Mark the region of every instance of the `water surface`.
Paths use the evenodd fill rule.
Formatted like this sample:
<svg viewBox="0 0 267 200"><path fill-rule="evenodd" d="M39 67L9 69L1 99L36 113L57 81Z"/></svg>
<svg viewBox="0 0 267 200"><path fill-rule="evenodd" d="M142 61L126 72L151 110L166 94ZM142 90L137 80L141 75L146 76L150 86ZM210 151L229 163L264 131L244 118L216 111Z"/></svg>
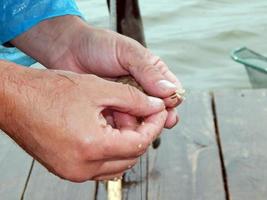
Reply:
<svg viewBox="0 0 267 200"><path fill-rule="evenodd" d="M247 2L242 0L229 1L231 0L188 0L184 1L180 0L139 0L144 23L146 39L149 48L163 59L182 82L185 88L190 89L209 89L207 90L226 88L248 88L250 86L246 72L243 66L232 61L229 55L231 50L237 47L243 46L247 46L266 55L267 53L267 48L266 44L267 40L267 0L261 0ZM99 27L109 28L109 19L105 0L79 0L78 3L80 8L86 16L89 23Z"/></svg>

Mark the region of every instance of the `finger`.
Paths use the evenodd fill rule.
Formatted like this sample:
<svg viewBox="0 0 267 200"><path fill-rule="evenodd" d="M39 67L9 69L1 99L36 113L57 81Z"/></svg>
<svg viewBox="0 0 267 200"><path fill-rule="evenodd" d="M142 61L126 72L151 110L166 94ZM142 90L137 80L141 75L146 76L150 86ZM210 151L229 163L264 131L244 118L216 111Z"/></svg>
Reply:
<svg viewBox="0 0 267 200"><path fill-rule="evenodd" d="M152 142L161 132L164 126L167 116L167 111L165 110L158 113L152 115L144 119L144 121L137 127L136 131L125 129L114 129L109 126L101 126L103 134L96 139L100 140L95 142L102 144L94 148L94 152L98 152L90 156L90 160L109 159L126 159L139 157L140 155L144 154L148 147Z"/></svg>
<svg viewBox="0 0 267 200"><path fill-rule="evenodd" d="M168 80L175 84L179 90L180 87L181 88L183 88L181 83L175 75L170 71L168 67L164 62L160 60L157 64L156 67L158 67L160 71L167 79Z"/></svg>
<svg viewBox="0 0 267 200"><path fill-rule="evenodd" d="M117 128L119 129L123 128L126 129L135 130L139 123L138 122L136 117L131 116L131 115L119 112L105 109L102 112L103 117L106 119L107 124L111 125L113 128Z"/></svg>
<svg viewBox="0 0 267 200"><path fill-rule="evenodd" d="M130 72L130 73L144 89L150 95L159 97L163 98L167 97L176 91L176 86L165 78L158 68L154 66L161 60L152 54L149 50L145 48L139 43L133 40L128 38L122 37L121 41L117 41L117 57L119 61L123 68Z"/></svg>
<svg viewBox="0 0 267 200"><path fill-rule="evenodd" d="M155 80L149 80L149 78L142 77L142 78L139 82L144 88L146 92L147 93L151 95L156 95L156 96L164 98L164 100L165 106L170 108L178 106L182 101L183 99L178 97L175 95L177 90L182 89L182 86L180 82L176 77L168 68L162 61L159 61L160 64L155 64L155 66L151 66L150 72L151 74L151 71L156 71L163 75L165 80L160 80L157 82ZM167 87L171 87L171 83L173 88L177 88L175 90L168 90ZM149 83L148 83L146 89L145 86L148 81L151 81L150 85ZM146 77L150 77L151 79L154 77L146 75ZM155 89L159 93L153 93ZM164 88L165 93L160 90ZM141 72L142 76L145 74ZM152 84L153 81L157 83ZM173 93L169 92L173 91Z"/></svg>
<svg viewBox="0 0 267 200"><path fill-rule="evenodd" d="M130 72L134 77L137 81L143 88L146 92L147 93L153 96L156 96L161 98L165 98L169 96L174 93L177 89L177 86L173 83L168 80L167 79L160 71L156 66L155 67L157 61L154 63L138 67L134 67L130 68Z"/></svg>
<svg viewBox="0 0 267 200"><path fill-rule="evenodd" d="M165 76L167 80L171 81L173 83L177 86L178 90L182 90L182 88L183 88L181 83L173 73L169 70L167 65L163 62L161 60L156 67L158 67L163 75ZM164 100L165 106L169 108L173 108L177 106L182 103L183 99L178 97L174 94L169 97L165 98Z"/></svg>
<svg viewBox="0 0 267 200"><path fill-rule="evenodd" d="M115 174L112 174L100 176L98 176L94 178L93 179L93 180L98 181L114 181L121 180L123 176L124 173L119 173Z"/></svg>
<svg viewBox="0 0 267 200"><path fill-rule="evenodd" d="M175 109L170 109L169 111L168 109L168 114L164 127L169 129L172 128L178 123L179 119L177 113Z"/></svg>
<svg viewBox="0 0 267 200"><path fill-rule="evenodd" d="M141 44L136 41L124 36L120 36L120 39L116 41L116 48L118 62L120 63L122 68L126 69L137 81L144 89L148 94L162 98L166 98L176 91L180 87L178 79L171 73L166 64L162 62L160 58L152 54L148 49L144 48Z"/></svg>
<svg viewBox="0 0 267 200"><path fill-rule="evenodd" d="M104 128L104 130L105 134L98 138L101 145L97 147L98 149L95 154L90 157L91 160L97 160L101 159L106 160L118 160L134 158L141 156L146 150L149 144L149 142L146 137L144 137L139 133L135 131L127 129L122 129L120 130L116 129L112 129L108 130L108 128Z"/></svg>
<svg viewBox="0 0 267 200"><path fill-rule="evenodd" d="M177 97L175 93L169 97L163 99L164 101L165 106L168 108L173 108L179 105L180 103L181 105L182 99Z"/></svg>
<svg viewBox="0 0 267 200"><path fill-rule="evenodd" d="M136 88L129 85L103 80L103 84L96 103L101 107L106 108L113 109L121 112L130 114L136 116L147 116L165 109L164 103L161 99L154 97L148 96Z"/></svg>
<svg viewBox="0 0 267 200"><path fill-rule="evenodd" d="M106 109L102 111L102 114L105 119L107 123L108 124L112 126L113 127L115 127L115 125L113 113L111 110Z"/></svg>
<svg viewBox="0 0 267 200"><path fill-rule="evenodd" d="M137 128L138 124L137 118L132 116L128 114L123 113L115 111L114 113L113 111L114 120L116 127L116 128L121 129L126 129L135 130Z"/></svg>
<svg viewBox="0 0 267 200"><path fill-rule="evenodd" d="M181 103L182 102L182 98L178 98L180 97L175 93L172 94L172 95L164 99L163 98L166 107L171 108L171 107L175 107ZM124 76L119 78L118 77L117 82L119 82L124 84L128 84L137 88L141 91L143 91L143 89L132 76Z"/></svg>
<svg viewBox="0 0 267 200"><path fill-rule="evenodd" d="M98 176L106 176L112 174L122 173L131 168L136 164L138 159L136 158L133 159L125 160L107 161L103 163L102 161L96 161L100 163L98 166L98 164L94 165L97 166L97 172L94 178L93 179Z"/></svg>
<svg viewBox="0 0 267 200"><path fill-rule="evenodd" d="M140 132L143 137L146 137L148 144L150 144L159 136L162 131L162 130L164 127L165 122L167 118L167 114L168 114L166 110L163 111L159 113L157 113L146 118L137 129L137 132Z"/></svg>

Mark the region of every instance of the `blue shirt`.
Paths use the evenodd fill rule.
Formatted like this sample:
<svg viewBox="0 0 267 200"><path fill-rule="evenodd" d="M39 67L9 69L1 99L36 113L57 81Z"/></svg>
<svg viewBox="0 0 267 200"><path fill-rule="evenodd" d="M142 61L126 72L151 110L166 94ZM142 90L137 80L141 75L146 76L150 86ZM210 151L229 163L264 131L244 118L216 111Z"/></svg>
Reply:
<svg viewBox="0 0 267 200"><path fill-rule="evenodd" d="M23 65L29 66L35 62L33 59L21 52L15 48L6 48L1 45L13 39L21 34L25 32L42 21L51 18L59 16L68 15L76 15L82 17L82 15L79 10L74 0L0 0L0 55L0 59L11 61Z"/></svg>

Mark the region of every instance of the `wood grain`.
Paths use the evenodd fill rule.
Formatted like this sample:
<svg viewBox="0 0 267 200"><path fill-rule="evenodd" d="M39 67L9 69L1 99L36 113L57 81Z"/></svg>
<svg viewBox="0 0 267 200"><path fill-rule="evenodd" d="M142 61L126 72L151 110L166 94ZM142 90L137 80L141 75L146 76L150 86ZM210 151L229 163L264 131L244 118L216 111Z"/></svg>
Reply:
<svg viewBox="0 0 267 200"><path fill-rule="evenodd" d="M147 180L147 154L144 154L139 160L137 164L130 170L125 174L123 185L122 195L122 199L125 200L133 200L140 199L145 200L146 196Z"/></svg>
<svg viewBox="0 0 267 200"><path fill-rule="evenodd" d="M0 199L7 200L20 199L24 189L26 181L28 176L32 161L32 158L28 155L19 147L4 133L0 130Z"/></svg>
<svg viewBox="0 0 267 200"><path fill-rule="evenodd" d="M207 93L194 93L188 95L185 103L178 109L181 121L176 127L162 134L162 145L156 150L149 150L149 164L148 195L148 199L159 200L165 199L172 200L187 200L191 199L204 200L221 200L225 199L225 193L223 185L221 168L215 132L211 103L211 96Z"/></svg>
<svg viewBox="0 0 267 200"><path fill-rule="evenodd" d="M262 200L267 198L267 149L267 90L245 90L241 91L233 90L231 91L223 91L215 93L215 102L219 132L221 141L225 165L226 169L228 186L230 195L229 199L238 200Z"/></svg>
<svg viewBox="0 0 267 200"><path fill-rule="evenodd" d="M97 184L97 194L95 200L107 200L108 198L107 189L107 185L106 185L107 183L103 181L99 181Z"/></svg>
<svg viewBox="0 0 267 200"><path fill-rule="evenodd" d="M75 183L63 180L50 173L41 165L35 161L32 173L25 193L24 200L44 200L51 199L74 200L72 199L79 200L94 200L96 186L95 182Z"/></svg>

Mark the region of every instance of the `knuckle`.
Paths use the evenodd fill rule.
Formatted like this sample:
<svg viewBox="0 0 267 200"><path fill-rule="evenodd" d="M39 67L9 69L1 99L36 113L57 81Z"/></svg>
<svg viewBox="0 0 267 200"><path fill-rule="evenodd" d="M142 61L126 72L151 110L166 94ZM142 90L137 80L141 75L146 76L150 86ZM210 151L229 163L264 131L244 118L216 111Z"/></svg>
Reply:
<svg viewBox="0 0 267 200"><path fill-rule="evenodd" d="M128 38L124 41L126 41L124 48L125 52L127 52L129 56L128 55L129 59L130 67L134 68L138 68L142 66L144 62L145 63L151 63L149 62L151 59L151 54L149 50L147 49L137 41L130 38Z"/></svg>
<svg viewBox="0 0 267 200"><path fill-rule="evenodd" d="M138 93L139 92L138 89L130 85L125 85L126 89L127 88L129 96L132 98L137 98L139 96Z"/></svg>
<svg viewBox="0 0 267 200"><path fill-rule="evenodd" d="M124 86L126 87L128 94L129 100L136 104L137 108L137 109L141 109L141 105L143 105L139 103L143 101L143 99L141 93L138 89L132 86L128 85Z"/></svg>
<svg viewBox="0 0 267 200"><path fill-rule="evenodd" d="M144 56L142 54L143 52L142 50L142 53L140 53L140 48L144 49L144 47L137 41L131 38L123 36L123 38L124 38L126 42L126 46L125 46L127 51L132 55L134 56L138 56L136 57L140 59Z"/></svg>
<svg viewBox="0 0 267 200"><path fill-rule="evenodd" d="M162 62L161 58L159 56L151 54L153 62L155 65L160 62Z"/></svg>
<svg viewBox="0 0 267 200"><path fill-rule="evenodd" d="M166 64L161 61L159 61L157 65L158 70L159 70L164 76L169 70Z"/></svg>
<svg viewBox="0 0 267 200"><path fill-rule="evenodd" d="M93 160L94 158L94 154L92 154L93 150L94 142L91 137L80 137L82 138L78 138L75 145L78 159L81 160Z"/></svg>
<svg viewBox="0 0 267 200"><path fill-rule="evenodd" d="M152 75L153 74L160 73L160 72L159 68L155 67L151 65L146 65L148 66L145 66L141 68L140 67L140 71L144 74L151 74Z"/></svg>

